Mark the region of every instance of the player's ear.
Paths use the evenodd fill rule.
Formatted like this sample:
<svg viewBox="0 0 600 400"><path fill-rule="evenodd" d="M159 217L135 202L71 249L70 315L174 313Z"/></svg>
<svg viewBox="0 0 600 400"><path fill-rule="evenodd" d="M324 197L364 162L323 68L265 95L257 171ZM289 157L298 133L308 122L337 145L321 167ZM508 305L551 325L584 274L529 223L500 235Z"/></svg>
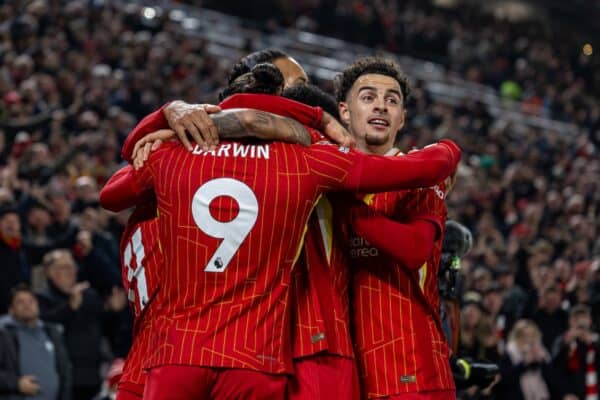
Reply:
<svg viewBox="0 0 600 400"><path fill-rule="evenodd" d="M348 104L345 102L339 102L338 105L339 113L341 121L346 125L350 125L350 116Z"/></svg>
<svg viewBox="0 0 600 400"><path fill-rule="evenodd" d="M406 109L403 109L401 114L402 116L402 120L399 126L398 131L402 130L404 126L406 119Z"/></svg>

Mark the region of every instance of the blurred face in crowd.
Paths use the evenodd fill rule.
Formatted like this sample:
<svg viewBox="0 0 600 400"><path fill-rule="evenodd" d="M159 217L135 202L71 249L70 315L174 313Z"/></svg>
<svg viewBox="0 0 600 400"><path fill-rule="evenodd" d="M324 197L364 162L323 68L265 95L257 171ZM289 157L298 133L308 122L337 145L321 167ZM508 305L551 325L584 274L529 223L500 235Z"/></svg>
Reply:
<svg viewBox="0 0 600 400"><path fill-rule="evenodd" d="M563 259L557 259L554 264L554 270L556 271L558 279L563 282L567 282L571 277L572 269L570 264L567 260Z"/></svg>
<svg viewBox="0 0 600 400"><path fill-rule="evenodd" d="M498 282L500 286L506 289L511 289L514 285L514 275L511 273L504 273L498 276Z"/></svg>
<svg viewBox="0 0 600 400"><path fill-rule="evenodd" d="M47 276L58 289L67 294L75 284L77 276L77 269L73 258L68 252L60 251L55 253L51 263L47 266Z"/></svg>
<svg viewBox="0 0 600 400"><path fill-rule="evenodd" d="M483 268L479 268L474 271L473 275L474 283L474 289L481 293L485 292L490 286L492 281L491 273L487 270Z"/></svg>
<svg viewBox="0 0 600 400"><path fill-rule="evenodd" d="M88 207L84 209L84 210L81 216L80 223L80 229L87 231L94 232L98 229L99 217L99 211L92 207Z"/></svg>
<svg viewBox="0 0 600 400"><path fill-rule="evenodd" d="M588 313L580 313L575 315L574 315L569 318L569 323L570 329L580 332L588 332L591 330L592 322L591 315Z"/></svg>
<svg viewBox="0 0 600 400"><path fill-rule="evenodd" d="M284 88L295 85L300 84L304 84L308 83L308 76L304 70L296 60L290 57L281 57L273 61L273 63L280 71L284 78Z"/></svg>
<svg viewBox="0 0 600 400"><path fill-rule="evenodd" d="M479 322L481 318L481 310L477 305L473 304L468 304L463 307L462 312L462 316L466 326L472 328L476 326Z"/></svg>
<svg viewBox="0 0 600 400"><path fill-rule="evenodd" d="M58 196L51 199L52 209L53 214L56 221L63 224L69 221L71 214L71 206L69 202L66 197L62 196Z"/></svg>
<svg viewBox="0 0 600 400"><path fill-rule="evenodd" d="M503 293L499 290L491 290L486 293L484 297L484 306L488 312L492 315L497 315L502 307L503 299Z"/></svg>
<svg viewBox="0 0 600 400"><path fill-rule="evenodd" d="M536 327L530 323L525 323L525 321L519 321L513 329L517 331L515 335L514 334L514 339L519 349L524 352L528 352L532 350L535 346L539 346L541 339L540 334Z"/></svg>
<svg viewBox="0 0 600 400"><path fill-rule="evenodd" d="M30 210L28 217L28 224L34 231L43 233L46 228L51 224L51 217L49 213L46 209L39 207L35 207Z"/></svg>
<svg viewBox="0 0 600 400"><path fill-rule="evenodd" d="M89 201L98 200L99 195L96 182L91 177L87 176L81 176L76 180L75 185L78 199Z"/></svg>
<svg viewBox="0 0 600 400"><path fill-rule="evenodd" d="M14 203L14 196L11 190L7 188L1 187L0 188L0 205Z"/></svg>
<svg viewBox="0 0 600 400"><path fill-rule="evenodd" d="M24 324L31 324L36 322L39 316L39 308L37 300L33 293L26 291L18 291L16 294L10 306L9 311L10 315L16 320Z"/></svg>
<svg viewBox="0 0 600 400"><path fill-rule="evenodd" d="M542 307L548 312L553 312L557 310L560 306L562 300L560 292L557 290L547 290L544 295Z"/></svg>
<svg viewBox="0 0 600 400"><path fill-rule="evenodd" d="M386 75L374 74L366 74L359 77L354 83L347 95L345 102L341 102L339 106L341 119L347 124L350 132L357 140L358 145L361 150L370 150L379 154L384 154L393 147L398 132L404 125L406 112L404 108L404 101L399 82L395 79Z"/></svg>
<svg viewBox="0 0 600 400"><path fill-rule="evenodd" d="M35 166L48 165L51 163L50 153L48 147L45 143L34 143L31 147L31 164Z"/></svg>
<svg viewBox="0 0 600 400"><path fill-rule="evenodd" d="M19 238L21 235L21 227L20 220L18 214L10 212L6 214L0 218L0 234L7 238Z"/></svg>

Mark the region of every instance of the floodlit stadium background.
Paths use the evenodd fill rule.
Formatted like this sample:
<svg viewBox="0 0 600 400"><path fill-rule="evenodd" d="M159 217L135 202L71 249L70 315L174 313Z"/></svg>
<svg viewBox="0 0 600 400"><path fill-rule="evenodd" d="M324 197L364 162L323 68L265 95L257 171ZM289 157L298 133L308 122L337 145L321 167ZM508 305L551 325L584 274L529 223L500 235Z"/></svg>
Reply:
<svg viewBox="0 0 600 400"><path fill-rule="evenodd" d="M127 215L107 213L98 206L98 193L104 182L120 165L119 149L127 134L141 118L171 99L213 104L232 64L242 55L264 48L280 48L296 58L316 83L331 92L333 76L360 55L381 54L397 58L413 82L413 97L408 106L408 122L399 136L399 148L408 149L448 137L458 142L465 151L456 186L449 199L449 217L468 226L474 234L474 248L463 262L462 354L498 362L502 357L505 341L514 323L521 318L531 318L542 331L544 345L551 356L557 339L568 330L567 314L576 303L591 305L596 327L600 327L600 160L597 149L600 144L600 65L600 4L596 1L478 1L442 0L420 1L338 1L332 0L163 2L0 0L0 206L18 208L22 235L17 251L20 258L11 258L12 246L0 247L0 314L6 311L7 292L18 282L25 281L41 292L46 285L42 259L51 248L71 248L78 264L80 280L88 280L107 309L90 312L73 334L85 336L76 346L75 367L87 371L80 381L99 390L110 363L128 352L130 323L122 293L111 288L120 284L118 241ZM557 357L554 367L561 372L568 365ZM8 235L0 222L0 239L8 243ZM462 398L476 396L473 389Z"/></svg>

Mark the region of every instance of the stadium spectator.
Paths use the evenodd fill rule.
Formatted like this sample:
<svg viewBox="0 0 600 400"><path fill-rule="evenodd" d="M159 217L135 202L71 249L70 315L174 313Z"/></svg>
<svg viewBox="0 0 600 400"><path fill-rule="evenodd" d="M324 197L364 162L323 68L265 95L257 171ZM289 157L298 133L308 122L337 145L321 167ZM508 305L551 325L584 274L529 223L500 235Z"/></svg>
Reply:
<svg viewBox="0 0 600 400"><path fill-rule="evenodd" d="M600 337L592 328L591 309L586 305L577 305L571 309L569 317L569 329L555 344L553 358L553 364L556 371L556 378L560 380L558 387L560 398L569 400L576 399L586 399L588 394L598 394L598 371L600 371L600 357L596 354L600 346Z"/></svg>
<svg viewBox="0 0 600 400"><path fill-rule="evenodd" d="M15 207L6 206L0 210L0 260L2 260L2 279L0 279L0 314L4 314L8 310L10 289L19 283L27 282L29 278L29 267L26 259L26 255L21 246L21 227L19 215Z"/></svg>
<svg viewBox="0 0 600 400"><path fill-rule="evenodd" d="M64 326L66 346L73 366L73 399L87 400L94 396L99 390L101 381L99 370L102 359L101 347L102 333L102 321L103 305L102 300L95 290L90 288L88 282L76 282L77 267L70 251L58 249L48 253L44 258L44 264L48 281L48 288L38 295L42 318L48 321L59 323Z"/></svg>
<svg viewBox="0 0 600 400"><path fill-rule="evenodd" d="M58 326L40 320L38 302L33 292L25 285L20 284L14 287L10 292L10 305L9 314L0 320L0 399L9 400L27 398L43 400L71 400L71 365L63 341L62 328Z"/></svg>
<svg viewBox="0 0 600 400"><path fill-rule="evenodd" d="M497 339L494 334L494 327L490 316L485 309L482 303L482 298L480 294L476 292L468 292L464 297L464 302L461 311L461 332L458 350L458 355L462 357L469 357L475 360L487 359L493 361L497 361L496 349Z"/></svg>
<svg viewBox="0 0 600 400"><path fill-rule="evenodd" d="M541 333L535 324L528 320L520 320L515 325L509 335L506 348L506 353L500 360L501 379L495 391L498 398L505 399L528 400L551 400L552 388L552 372L550 366L551 357L541 342Z"/></svg>
<svg viewBox="0 0 600 400"><path fill-rule="evenodd" d="M38 201L32 204L27 212L26 225L24 231L23 244L26 250L28 262L33 266L40 264L44 254L53 248L54 240L49 236L48 232L52 219L49 209L43 204Z"/></svg>
<svg viewBox="0 0 600 400"><path fill-rule="evenodd" d="M540 306L538 310L533 314L532 319L539 327L543 336L543 344L546 349L552 349L557 338L563 334L568 329L568 314L561 308L562 296L560 290L553 286L546 288L541 297Z"/></svg>

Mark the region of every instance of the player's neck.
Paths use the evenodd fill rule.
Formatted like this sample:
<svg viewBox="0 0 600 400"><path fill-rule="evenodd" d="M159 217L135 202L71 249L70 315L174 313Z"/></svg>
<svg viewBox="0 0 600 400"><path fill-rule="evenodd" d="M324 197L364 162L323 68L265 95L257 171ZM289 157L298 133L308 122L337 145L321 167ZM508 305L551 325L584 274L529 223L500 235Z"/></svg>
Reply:
<svg viewBox="0 0 600 400"><path fill-rule="evenodd" d="M366 144L364 150L363 150L365 153L379 155L383 155L381 156L387 155L392 152L395 153L397 149L391 144L375 145L370 145Z"/></svg>
<svg viewBox="0 0 600 400"><path fill-rule="evenodd" d="M379 144L369 143L365 137L361 137L354 134L356 141L356 148L362 152L368 154L381 155L385 155L393 149L395 149L393 145L393 141L388 141L385 143Z"/></svg>

